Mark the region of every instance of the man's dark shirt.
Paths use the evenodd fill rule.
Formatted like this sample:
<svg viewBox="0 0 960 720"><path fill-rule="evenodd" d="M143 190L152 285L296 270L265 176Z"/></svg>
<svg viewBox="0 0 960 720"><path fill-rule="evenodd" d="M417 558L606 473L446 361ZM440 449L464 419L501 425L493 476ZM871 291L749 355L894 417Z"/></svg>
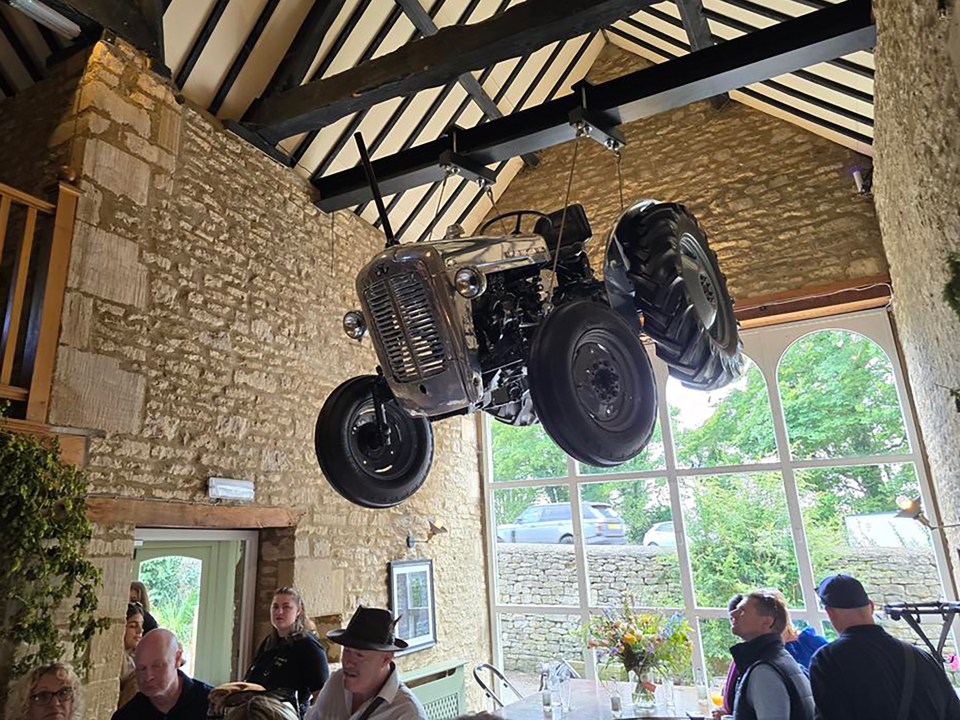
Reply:
<svg viewBox="0 0 960 720"><path fill-rule="evenodd" d="M179 670L179 676L182 682L181 693L174 707L166 714L160 712L144 694L138 693L126 704L112 715L112 720L205 720L208 706L208 697L211 687L201 681L191 679Z"/></svg>
<svg viewBox="0 0 960 720"><path fill-rule="evenodd" d="M902 647L906 644L890 635L878 625L862 625L848 628L833 642L821 648L814 654L810 669L811 683L815 700L817 720L892 720L896 718L900 705L904 681L905 659ZM946 676L941 664L928 653L908 645L917 660L913 697L910 703L909 720L960 720L960 701Z"/></svg>

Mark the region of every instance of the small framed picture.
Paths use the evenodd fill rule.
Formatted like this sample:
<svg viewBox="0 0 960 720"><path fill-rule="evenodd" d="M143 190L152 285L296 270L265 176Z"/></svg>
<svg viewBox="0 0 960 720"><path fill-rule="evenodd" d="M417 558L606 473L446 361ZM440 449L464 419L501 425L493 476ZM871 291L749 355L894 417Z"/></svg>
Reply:
<svg viewBox="0 0 960 720"><path fill-rule="evenodd" d="M401 655L435 646L437 639L435 601L432 559L393 561L389 563L389 586L390 608L395 617L399 617L395 630L395 636L406 641L410 647L396 654Z"/></svg>

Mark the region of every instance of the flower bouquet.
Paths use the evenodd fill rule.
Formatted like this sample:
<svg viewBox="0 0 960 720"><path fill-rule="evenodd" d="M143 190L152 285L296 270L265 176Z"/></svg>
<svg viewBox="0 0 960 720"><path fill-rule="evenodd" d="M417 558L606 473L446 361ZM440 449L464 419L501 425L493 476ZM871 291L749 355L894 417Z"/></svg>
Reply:
<svg viewBox="0 0 960 720"><path fill-rule="evenodd" d="M593 617L585 628L587 647L597 649L600 666L609 676L611 665L619 676L619 665L633 683L632 699L636 708L653 707L657 682L674 676L690 665L691 657L690 626L680 613L668 615L658 612L638 612L631 607L630 598L625 598L622 608L605 610L602 615Z"/></svg>

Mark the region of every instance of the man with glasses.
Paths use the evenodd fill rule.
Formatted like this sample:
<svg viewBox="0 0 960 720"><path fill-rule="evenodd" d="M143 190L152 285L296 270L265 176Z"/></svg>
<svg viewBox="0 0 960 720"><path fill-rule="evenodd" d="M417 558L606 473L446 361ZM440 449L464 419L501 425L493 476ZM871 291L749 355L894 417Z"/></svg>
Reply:
<svg viewBox="0 0 960 720"><path fill-rule="evenodd" d="M192 679L180 670L182 649L174 634L167 629L156 629L144 636L135 650L135 670L139 692L125 705L114 713L112 720L205 720L207 715L208 697L211 687L205 683Z"/></svg>
<svg viewBox="0 0 960 720"><path fill-rule="evenodd" d="M860 582L851 575L838 574L826 577L818 588L818 596L839 638L815 652L810 666L811 682L817 708L816 719L821 720L853 720L883 718L894 720L960 720L960 702L939 661L926 652L890 635L875 623L873 605Z"/></svg>
<svg viewBox="0 0 960 720"><path fill-rule="evenodd" d="M758 590L746 595L730 614L732 633L744 641L732 647L731 652L740 676L737 682L732 714L735 720L813 720L814 714L813 698L808 679L792 656L785 649L781 635L787 623L787 610L781 594L766 590Z"/></svg>

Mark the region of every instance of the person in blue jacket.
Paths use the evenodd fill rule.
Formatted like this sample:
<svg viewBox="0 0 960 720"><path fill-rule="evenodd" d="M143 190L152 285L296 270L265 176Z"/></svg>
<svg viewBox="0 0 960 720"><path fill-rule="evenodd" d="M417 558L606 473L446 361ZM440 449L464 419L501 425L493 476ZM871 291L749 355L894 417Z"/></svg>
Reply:
<svg viewBox="0 0 960 720"><path fill-rule="evenodd" d="M828 642L824 637L816 633L813 627L808 626L799 630L789 621L787 627L782 635L785 644L785 648L788 652L808 675L812 657L817 650Z"/></svg>

